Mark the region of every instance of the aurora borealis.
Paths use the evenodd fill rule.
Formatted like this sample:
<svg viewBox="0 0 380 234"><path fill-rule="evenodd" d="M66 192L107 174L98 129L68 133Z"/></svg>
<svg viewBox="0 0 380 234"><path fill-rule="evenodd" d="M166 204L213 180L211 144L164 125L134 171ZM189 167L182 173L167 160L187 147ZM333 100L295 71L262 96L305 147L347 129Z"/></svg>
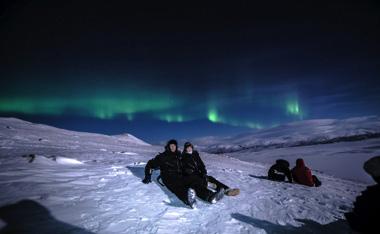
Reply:
<svg viewBox="0 0 380 234"><path fill-rule="evenodd" d="M266 128L293 121L318 118L340 118L380 114L380 84L379 7L371 1L351 2L330 1L325 4L319 1L313 1L293 3L276 1L266 3L236 2L227 5L208 3L188 5L184 3L121 3L97 1L5 1L5 10L1 12L0 37L0 116L9 116L75 130L111 134L130 133L150 142L159 142L173 137L182 139L210 135L225 135Z"/></svg>

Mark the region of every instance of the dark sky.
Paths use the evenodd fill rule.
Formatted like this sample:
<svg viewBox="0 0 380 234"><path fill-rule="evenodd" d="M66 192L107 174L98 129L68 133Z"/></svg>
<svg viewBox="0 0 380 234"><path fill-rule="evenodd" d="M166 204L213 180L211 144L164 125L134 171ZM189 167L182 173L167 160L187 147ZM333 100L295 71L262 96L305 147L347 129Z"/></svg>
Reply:
<svg viewBox="0 0 380 234"><path fill-rule="evenodd" d="M125 3L130 1L9 1L3 1L0 23L0 115L17 117L28 120L76 130L113 134L129 132L150 142L158 142L172 137L181 138L210 135L225 135L265 128L292 121L320 118L343 118L367 115L378 115L380 111L380 9L376 1L266 1L259 3L255 1L231 1L225 4L218 1L196 3L191 1L166 4L162 1L137 1L140 3Z"/></svg>

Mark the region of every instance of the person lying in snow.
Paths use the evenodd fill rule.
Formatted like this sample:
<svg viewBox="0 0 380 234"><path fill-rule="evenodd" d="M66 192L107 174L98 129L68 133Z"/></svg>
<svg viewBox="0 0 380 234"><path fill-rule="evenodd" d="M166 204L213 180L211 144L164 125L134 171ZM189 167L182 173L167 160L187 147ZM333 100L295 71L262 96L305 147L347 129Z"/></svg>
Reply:
<svg viewBox="0 0 380 234"><path fill-rule="evenodd" d="M353 230L360 233L377 233L378 227L378 222L379 218L378 214L380 209L380 204L379 200L380 196L380 156L372 158L364 163L364 170L375 180L376 184L368 187L357 197L353 208L351 212L345 213L346 219Z"/></svg>
<svg viewBox="0 0 380 234"><path fill-rule="evenodd" d="M292 183L292 177L291 172L289 168L290 165L289 162L283 159L278 159L274 165L272 165L268 171L268 177L270 180L279 181L285 181L285 178L287 178L288 182Z"/></svg>
<svg viewBox="0 0 380 234"><path fill-rule="evenodd" d="M300 158L296 160L296 165L291 171L294 182L304 185L309 186L314 186L318 187L322 184L321 183L318 178L314 175L312 175L311 170L307 167L306 167L303 159L301 158Z"/></svg>
<svg viewBox="0 0 380 234"><path fill-rule="evenodd" d="M194 208L196 203L195 196L196 194L204 200L214 203L221 198L221 192L213 192L209 190L204 185L202 180L195 177L187 177L183 176L183 173L180 160L181 154L179 150L178 151L177 141L173 139L168 142L165 147L165 151L159 154L153 159L149 160L145 168L145 177L142 182L147 184L151 182L151 178L152 170L160 169L161 178L165 186L179 198L179 199L192 208Z"/></svg>
<svg viewBox="0 0 380 234"><path fill-rule="evenodd" d="M211 176L207 175L207 171L205 166L198 152L199 151L194 150L194 146L189 142L184 143L184 149L182 153L181 160L182 167L183 169L183 173L185 177L197 177L203 180L204 185L210 187L218 192L220 191L224 191L224 195L231 196L235 196L239 194L240 190L236 188L232 189L227 186Z"/></svg>

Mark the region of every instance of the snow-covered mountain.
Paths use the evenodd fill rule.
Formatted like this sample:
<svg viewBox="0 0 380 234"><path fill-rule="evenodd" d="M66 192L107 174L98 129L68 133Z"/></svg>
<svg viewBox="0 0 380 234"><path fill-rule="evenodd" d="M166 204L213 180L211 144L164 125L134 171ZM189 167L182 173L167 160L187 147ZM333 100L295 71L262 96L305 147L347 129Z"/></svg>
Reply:
<svg viewBox="0 0 380 234"><path fill-rule="evenodd" d="M241 195L234 197L226 197L213 206L198 199L198 208L194 210L187 208L169 191L155 182L147 185L142 183L145 163L164 148L160 146L153 146L125 141L115 137L98 134L74 132L42 125L38 125L15 119L0 118L0 233L211 233L347 233L349 229L342 213L349 211L355 198L366 187L366 183L349 181L323 173L315 172L323 184L319 188L269 181L261 176L266 175L269 165L251 161L247 162L236 159L238 153L223 155L200 153L209 173L226 184L241 189ZM312 145L310 151L316 153L322 145ZM348 144L346 150L357 149ZM289 151L300 147L287 147Z"/></svg>
<svg viewBox="0 0 380 234"><path fill-rule="evenodd" d="M209 153L216 153L225 155L249 162L260 162L269 166L274 163L276 159L282 158L288 160L293 167L297 158L304 158L308 166L315 170L342 178L368 183L372 183L372 178L365 173L362 166L365 161L372 157L380 155L380 117L369 117L353 118L342 120L329 119L300 121L272 128L251 133L243 134L226 138L210 137L202 138L193 140L200 149Z"/></svg>
<svg viewBox="0 0 380 234"><path fill-rule="evenodd" d="M194 139L194 143L202 147L206 151L212 153L220 153L235 152L250 149L260 150L270 148L279 148L300 146L341 142L348 141L355 141L373 138L380 138L380 118L376 116L352 118L342 120L332 119L321 119L300 121L282 125L275 127L250 133L241 134L236 136L220 138L216 137L206 137Z"/></svg>

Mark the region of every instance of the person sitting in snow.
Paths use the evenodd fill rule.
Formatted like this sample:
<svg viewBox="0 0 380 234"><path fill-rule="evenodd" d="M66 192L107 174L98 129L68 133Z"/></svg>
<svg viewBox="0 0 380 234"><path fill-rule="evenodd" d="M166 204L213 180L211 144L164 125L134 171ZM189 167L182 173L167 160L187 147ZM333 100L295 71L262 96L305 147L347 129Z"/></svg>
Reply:
<svg viewBox="0 0 380 234"><path fill-rule="evenodd" d="M311 170L307 167L306 167L303 159L301 158L300 158L296 160L296 165L291 171L294 182L304 185L309 186L314 186L318 187L322 184L321 183L315 175L312 175Z"/></svg>
<svg viewBox="0 0 380 234"><path fill-rule="evenodd" d="M200 157L198 151L194 150L194 147L191 142L186 142L184 145L184 149L182 153L181 161L185 177L200 179L202 180L204 185L215 189L218 193L220 190L222 194L224 190L224 195L231 196L235 196L239 194L240 190L236 188L232 189L230 188L213 177L207 174L207 171L205 165Z"/></svg>
<svg viewBox="0 0 380 234"><path fill-rule="evenodd" d="M287 182L292 183L292 177L291 172L289 166L290 166L289 162L283 159L278 159L274 165L272 165L268 171L268 177L270 180L279 181L285 181L285 177L289 181Z"/></svg>
<svg viewBox="0 0 380 234"><path fill-rule="evenodd" d="M364 163L364 170L375 180L376 184L368 187L357 197L352 211L345 214L346 219L353 230L360 233L376 233L375 229L378 230L378 215L380 208L380 204L379 200L380 196L380 156L372 158Z"/></svg>
<svg viewBox="0 0 380 234"><path fill-rule="evenodd" d="M214 193L206 188L203 184L201 180L197 180L192 178L188 178L184 177L181 165L181 159L180 161L181 154L179 150L178 151L177 141L173 139L168 142L165 147L165 151L159 154L153 159L149 160L145 168L145 177L142 182L147 184L151 182L151 178L152 170L156 169L160 169L161 178L165 186L172 192L182 201L187 205L194 209L196 201L195 198L195 190L199 196L211 202L218 199L219 193Z"/></svg>

